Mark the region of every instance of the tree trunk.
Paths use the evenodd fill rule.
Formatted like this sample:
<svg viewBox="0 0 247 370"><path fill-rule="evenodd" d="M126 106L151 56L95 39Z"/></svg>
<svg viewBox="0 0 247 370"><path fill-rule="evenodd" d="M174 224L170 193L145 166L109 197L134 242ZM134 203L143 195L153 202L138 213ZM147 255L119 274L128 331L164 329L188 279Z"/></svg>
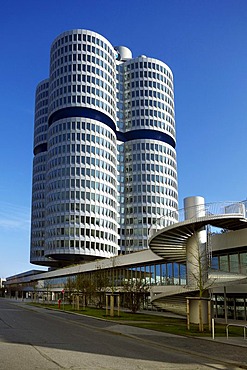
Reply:
<svg viewBox="0 0 247 370"><path fill-rule="evenodd" d="M204 330L203 326L202 311L202 302L200 298L198 304L199 310L199 332L203 332L203 328Z"/></svg>

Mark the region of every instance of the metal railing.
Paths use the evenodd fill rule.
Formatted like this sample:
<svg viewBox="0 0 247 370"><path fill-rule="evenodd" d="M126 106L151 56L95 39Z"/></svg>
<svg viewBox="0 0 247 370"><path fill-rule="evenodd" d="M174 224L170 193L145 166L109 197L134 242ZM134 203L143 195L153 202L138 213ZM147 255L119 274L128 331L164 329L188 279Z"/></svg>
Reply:
<svg viewBox="0 0 247 370"><path fill-rule="evenodd" d="M153 233L163 228L178 222L183 222L181 221L189 220L193 221L201 217L213 216L230 214L235 215L239 215L245 218L246 216L245 204L242 202L228 201L224 201L226 202L207 203L177 210L173 211L168 211L165 215L158 219L156 221L149 229L149 237L153 236ZM187 216L193 213L193 217L189 217Z"/></svg>
<svg viewBox="0 0 247 370"><path fill-rule="evenodd" d="M229 328L230 326L237 327L242 327L244 331L243 332L243 337L245 341L246 339L246 334L247 324L239 324L235 323L231 323L226 325L226 336L228 340L229 338ZM216 319L212 318L212 339L215 339L215 320Z"/></svg>
<svg viewBox="0 0 247 370"><path fill-rule="evenodd" d="M226 327L226 335L228 340L229 334L229 326L239 327L243 327L244 331L244 341L246 338L246 331L247 325L245 324L227 324Z"/></svg>

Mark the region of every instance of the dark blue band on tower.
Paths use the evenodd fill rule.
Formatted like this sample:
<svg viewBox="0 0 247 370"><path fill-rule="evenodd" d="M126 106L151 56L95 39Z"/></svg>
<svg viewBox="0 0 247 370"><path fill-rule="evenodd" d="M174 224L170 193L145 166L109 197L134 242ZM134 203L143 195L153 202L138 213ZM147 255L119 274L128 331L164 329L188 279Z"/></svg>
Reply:
<svg viewBox="0 0 247 370"><path fill-rule="evenodd" d="M149 139L158 140L166 143L170 145L175 149L176 145L176 143L174 139L169 135L163 132L155 130L145 129L142 129L138 130L134 130L123 133L119 131L116 132L117 136L117 139L124 142L132 140L141 139Z"/></svg>
<svg viewBox="0 0 247 370"><path fill-rule="evenodd" d="M175 141L171 136L166 133L160 131L147 129L134 130L130 131L124 133L119 131L116 131L116 127L114 121L110 117L103 113L91 108L83 107L70 107L66 108L63 108L53 113L49 118L48 125L52 125L52 123L61 119L77 117L93 119L103 123L110 127L117 135L117 139L124 142L137 139L149 139L158 140L166 143L170 145L174 148L176 147Z"/></svg>
<svg viewBox="0 0 247 370"><path fill-rule="evenodd" d="M49 118L48 125L52 125L52 123L61 119L73 117L77 117L93 119L101 122L105 124L111 128L112 130L116 131L116 127L114 122L110 117L103 113L97 110L91 108L83 107L67 107L69 108L64 108L60 109L52 114Z"/></svg>
<svg viewBox="0 0 247 370"><path fill-rule="evenodd" d="M38 145L34 148L33 154L34 152L34 155L36 155L40 153L48 151L47 150L47 143L43 143Z"/></svg>

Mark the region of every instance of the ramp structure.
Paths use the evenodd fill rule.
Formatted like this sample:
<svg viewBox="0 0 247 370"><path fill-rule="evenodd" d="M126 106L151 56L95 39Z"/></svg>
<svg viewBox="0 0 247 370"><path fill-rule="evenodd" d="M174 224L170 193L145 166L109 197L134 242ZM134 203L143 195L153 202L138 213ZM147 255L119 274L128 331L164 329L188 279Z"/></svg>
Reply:
<svg viewBox="0 0 247 370"><path fill-rule="evenodd" d="M203 197L189 197L184 200L185 208L176 213L177 222L163 228L164 221L161 217L150 230L149 237L149 246L152 251L159 256L163 257L166 262L186 263L186 285L182 286L154 286L151 290L151 302L160 308L180 314L186 314L186 297L201 297L210 288L231 284L237 280L247 279L245 275L235 274L212 270L211 267L211 258L212 254L210 249L208 231L212 228L219 228L225 231L233 231L245 228L247 227L247 221L245 207L242 202L226 202L205 204Z"/></svg>

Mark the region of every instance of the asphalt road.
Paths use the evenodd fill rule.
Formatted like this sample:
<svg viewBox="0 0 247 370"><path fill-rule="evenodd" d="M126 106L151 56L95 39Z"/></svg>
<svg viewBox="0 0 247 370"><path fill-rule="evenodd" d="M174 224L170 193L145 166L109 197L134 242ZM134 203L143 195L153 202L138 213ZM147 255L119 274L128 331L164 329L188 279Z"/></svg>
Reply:
<svg viewBox="0 0 247 370"><path fill-rule="evenodd" d="M33 307L18 302L0 299L0 369L9 370L32 370L69 369L73 370L80 369L113 369L124 370L129 369L133 370L174 369L239 369L237 362L243 365L247 354L247 348L240 348L232 346L227 346L226 353L235 352L232 356L227 357L223 350L226 346L201 340L189 340L185 338L141 329L137 329L124 325L115 324L102 320L98 320L80 315L76 315ZM223 351L221 357L219 351ZM235 351L239 351L239 356Z"/></svg>

